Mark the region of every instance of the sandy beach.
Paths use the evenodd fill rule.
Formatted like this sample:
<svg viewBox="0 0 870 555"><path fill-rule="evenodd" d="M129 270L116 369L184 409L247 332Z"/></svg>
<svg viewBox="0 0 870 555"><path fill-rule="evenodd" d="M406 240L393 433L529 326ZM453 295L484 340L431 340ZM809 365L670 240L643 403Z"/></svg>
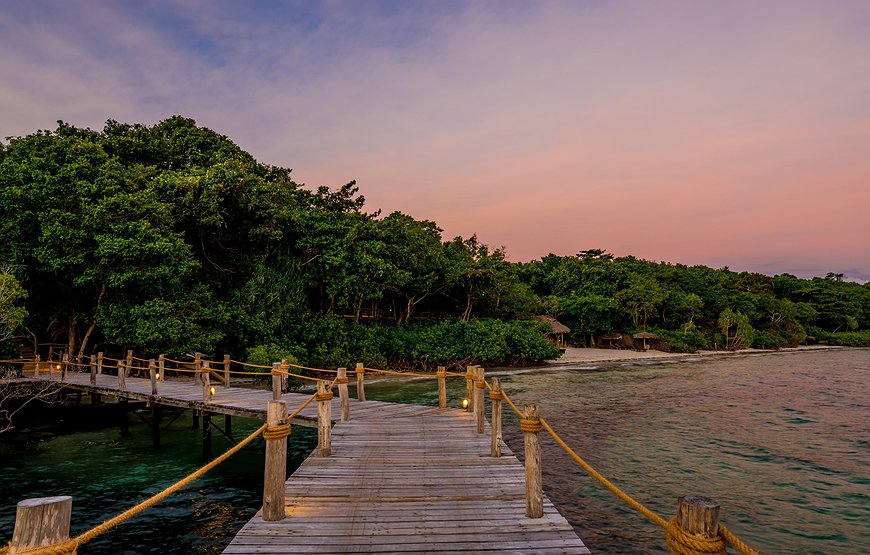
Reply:
<svg viewBox="0 0 870 555"><path fill-rule="evenodd" d="M654 350L638 351L618 349L584 348L567 348L564 354L559 359L548 361L548 364L569 364L603 362L637 361L659 359L673 359L740 355L751 354L778 353L840 349L844 347L820 346L804 346L793 348L786 348L775 351L759 349L745 349L737 351L699 351L695 353L671 353Z"/></svg>

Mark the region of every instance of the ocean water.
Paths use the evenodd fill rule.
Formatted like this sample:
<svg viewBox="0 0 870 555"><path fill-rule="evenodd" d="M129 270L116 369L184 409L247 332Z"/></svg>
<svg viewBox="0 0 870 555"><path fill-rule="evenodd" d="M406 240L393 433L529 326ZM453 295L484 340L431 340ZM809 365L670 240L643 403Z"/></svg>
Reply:
<svg viewBox="0 0 870 555"><path fill-rule="evenodd" d="M870 550L870 350L853 350L745 355L691 361L608 366L589 364L517 371L494 371L517 404L534 402L552 425L586 460L627 492L663 516L673 515L678 495L699 494L715 497L722 505L721 520L746 541L764 553L805 554L861 554ZM202 464L198 431L192 430L188 412L163 432L161 448L152 447L150 429L131 416L129 436L122 436L109 418L81 418L81 411L55 410L49 424L23 433L0 436L0 541L11 537L16 501L29 497L64 494L74 496L73 533L89 528L170 484ZM79 553L218 553L261 504L263 446L245 450L195 484L81 549ZM627 507L585 473L550 440L542 436L545 490L594 553L665 553L663 532ZM367 384L368 399L437 404L434 380L385 379ZM315 431L294 428L289 466L294 469L315 445ZM515 416L505 413L505 439L515 452L521 452L522 440ZM448 394L455 405L464 393L464 379L451 379ZM234 418L234 436L243 437L259 423ZM222 452L230 443L215 434L214 452Z"/></svg>

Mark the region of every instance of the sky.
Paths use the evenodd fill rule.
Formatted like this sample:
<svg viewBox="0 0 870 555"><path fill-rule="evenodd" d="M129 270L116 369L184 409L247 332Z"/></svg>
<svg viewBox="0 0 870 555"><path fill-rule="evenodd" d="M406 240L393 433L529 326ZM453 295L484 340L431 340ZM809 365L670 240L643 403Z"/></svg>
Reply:
<svg viewBox="0 0 870 555"><path fill-rule="evenodd" d="M836 272L858 281L870 281L870 2L863 0L710 0L438 1L432 2L363 0L340 2L181 0L148 1L0 0L0 137L21 136L64 122L100 130L107 119L151 125L177 113L224 134L264 163L292 168L297 183L335 188L356 179L369 210L398 211L437 222L447 239L475 234L493 247L504 246L510 260L521 261L600 248L619 256L806 277Z"/></svg>

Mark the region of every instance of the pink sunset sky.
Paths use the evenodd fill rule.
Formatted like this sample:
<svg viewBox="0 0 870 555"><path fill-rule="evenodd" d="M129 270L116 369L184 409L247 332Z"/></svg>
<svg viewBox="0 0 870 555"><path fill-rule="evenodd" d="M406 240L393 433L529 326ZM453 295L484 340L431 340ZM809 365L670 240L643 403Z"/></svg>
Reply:
<svg viewBox="0 0 870 555"><path fill-rule="evenodd" d="M63 1L4 2L0 15L0 136L17 136L55 127L57 120L101 130L106 119L151 124L178 113L226 135L263 162L292 168L299 183L337 187L356 178L370 210L400 211L439 223L445 238L476 233L486 244L505 246L511 260L519 261L595 248L648 259L808 277L833 271L861 281L870 280L870 1L756 1L384 2Z"/></svg>

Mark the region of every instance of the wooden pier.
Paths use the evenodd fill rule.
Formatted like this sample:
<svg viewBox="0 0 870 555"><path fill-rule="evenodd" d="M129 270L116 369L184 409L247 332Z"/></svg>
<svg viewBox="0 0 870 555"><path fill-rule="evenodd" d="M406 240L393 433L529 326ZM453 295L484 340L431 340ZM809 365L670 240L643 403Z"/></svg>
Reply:
<svg viewBox="0 0 870 555"><path fill-rule="evenodd" d="M322 456L317 449L284 484L284 519L265 521L262 510L244 526L225 550L226 554L331 553L475 553L485 552L585 554L590 553L568 523L544 496L542 517L527 518L525 469L499 438L501 456L493 458L489 424L480 430L475 414L463 410L350 399L348 422L326 417L332 425L330 455ZM148 379L127 377L121 386L117 376L68 373L58 385L82 392L195 410L206 413L266 419L268 402L273 400L273 391L217 386L213 396L204 397L203 386L191 380L158 382ZM319 403L312 403L290 420L293 425L317 426ZM311 395L286 393L279 396L292 409L307 401ZM332 415L341 415L339 397L326 402Z"/></svg>

